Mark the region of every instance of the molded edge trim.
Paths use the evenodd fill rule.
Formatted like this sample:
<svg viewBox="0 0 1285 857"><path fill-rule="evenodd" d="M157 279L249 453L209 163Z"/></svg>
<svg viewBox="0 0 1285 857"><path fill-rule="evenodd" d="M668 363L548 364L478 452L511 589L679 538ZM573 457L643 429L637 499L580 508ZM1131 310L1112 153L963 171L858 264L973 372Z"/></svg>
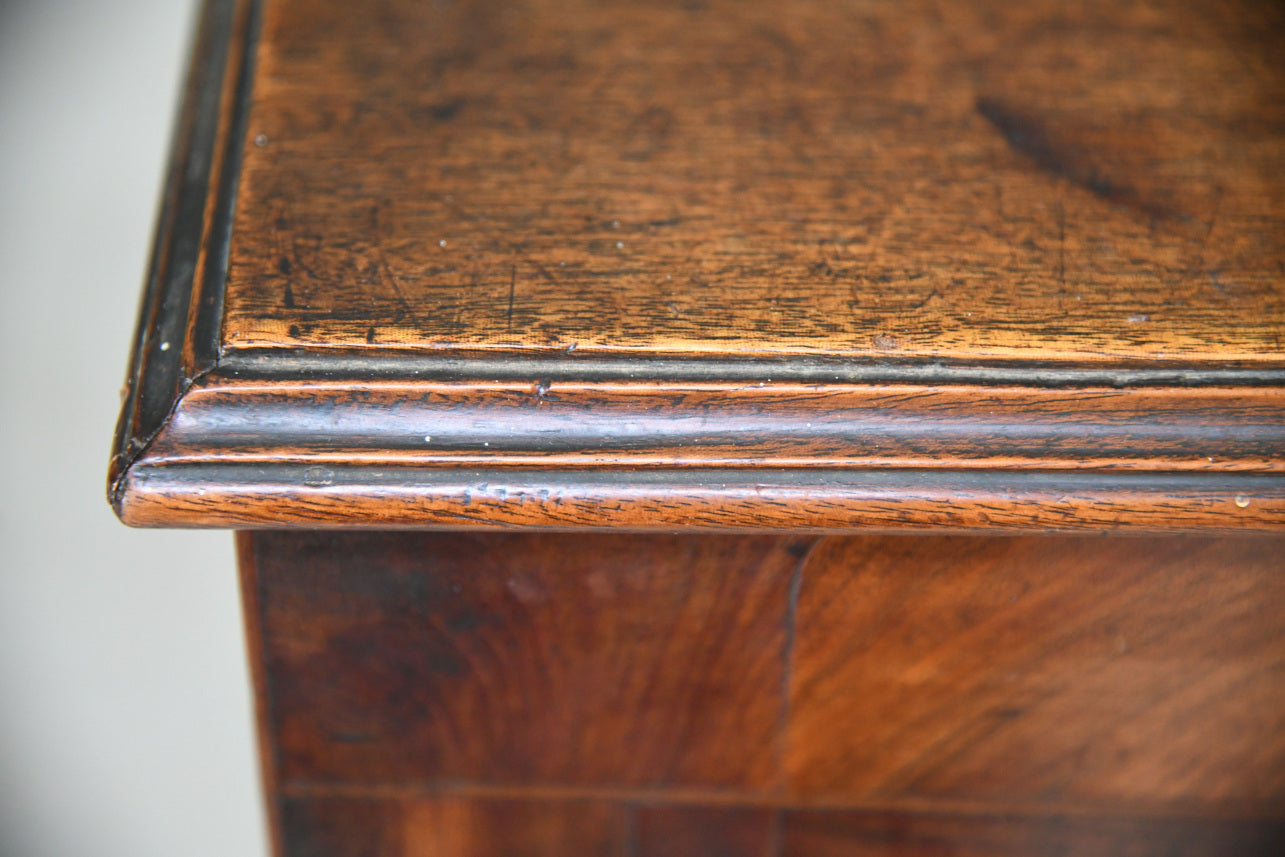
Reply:
<svg viewBox="0 0 1285 857"><path fill-rule="evenodd" d="M1285 369L1234 364L1160 363L1119 362L1105 365L1013 360L944 361L926 358L907 360L829 357L800 354L718 356L638 351L634 353L581 349L426 349L422 352L372 347L359 350L335 347L304 349L226 348L218 366L229 377L271 381L340 380L344 379L389 380L416 378L447 380L464 378L519 379L533 376L600 381L663 379L678 382L775 382L798 383L1014 385L1051 388L1128 387L1285 386Z"/></svg>
<svg viewBox="0 0 1285 857"><path fill-rule="evenodd" d="M1278 530L1285 519L1285 477L1237 474L1105 474L899 470L871 472L796 470L759 471L694 469L682 471L518 471L309 465L301 464L179 464L134 467L128 473L121 515L135 526L242 528L396 528L580 530L748 532L753 531L846 532L1111 531L1123 528L1144 532L1236 532Z"/></svg>
<svg viewBox="0 0 1285 857"><path fill-rule="evenodd" d="M155 438L192 382L214 368L219 344L228 245L248 99L260 0L205 0L196 31L181 106L174 132L167 177L141 306L108 475L108 498L117 509L124 475Z"/></svg>
<svg viewBox="0 0 1285 857"><path fill-rule="evenodd" d="M658 469L717 468L928 469L1254 473L1285 473L1285 391L1260 388L1143 389L1123 391L1110 388L1059 389L914 385L597 383L542 379L525 381L286 383L228 381L212 376L193 386L147 454L145 463L326 463L424 467Z"/></svg>
<svg viewBox="0 0 1285 857"><path fill-rule="evenodd" d="M212 373L191 386L160 433L122 479L117 509L123 520L138 526L461 527L652 530L1015 530L1264 531L1285 528L1285 391L1275 387L1114 389L899 385L602 383L564 380L251 381Z"/></svg>
<svg viewBox="0 0 1285 857"><path fill-rule="evenodd" d="M904 363L795 358L704 359L696 356L494 353L405 354L274 349L261 353L221 349L221 327L231 229L246 129L262 0L206 0L193 49L109 475L109 499L124 522L142 526L369 526L706 530L1136 529L1154 531L1277 529L1285 526L1283 373L1266 367ZM1058 396L1108 396L1112 390L1169 396L1170 412L1150 416L1128 402L1082 415L1074 401L1046 408ZM881 394L878 385L895 385L911 400L929 386L955 391L944 418L915 404L851 404ZM581 407L548 426L512 403L551 404L553 387L580 389ZM814 432L800 408L772 397L808 383L825 387ZM1220 412L1207 403L1219 384L1233 386L1249 405ZM722 388L736 402L682 401L700 384ZM1009 419L986 421L996 399L983 389L1007 387ZM612 392L619 382L648 386L658 406ZM399 436L410 423L388 417L399 413L427 423L426 431ZM498 413L519 417L518 428L488 427ZM438 424L439 448L428 454L413 445L432 435ZM1034 413L1014 420L1011 405L1027 396ZM655 424L636 438L630 434L638 420ZM455 398L438 389L460 380Z"/></svg>

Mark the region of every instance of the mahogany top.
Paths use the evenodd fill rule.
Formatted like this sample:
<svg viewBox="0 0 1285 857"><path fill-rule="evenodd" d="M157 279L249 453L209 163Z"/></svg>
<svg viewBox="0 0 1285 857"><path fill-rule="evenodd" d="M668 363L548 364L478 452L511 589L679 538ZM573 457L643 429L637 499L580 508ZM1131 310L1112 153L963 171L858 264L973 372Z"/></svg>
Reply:
<svg viewBox="0 0 1285 857"><path fill-rule="evenodd" d="M241 175L222 337L224 348L560 351L573 346L585 353L819 356L1245 365L1281 368L1285 249L1285 91L1278 14L1228 3L898 2L582 2L578 0L353 3L275 0L265 4Z"/></svg>
<svg viewBox="0 0 1285 857"><path fill-rule="evenodd" d="M1285 494L1285 348L1285 12L1273 2L1201 0L1139 2L711 2L210 0L196 48L112 477L117 510L132 524L492 525L847 529L853 527L1279 527Z"/></svg>

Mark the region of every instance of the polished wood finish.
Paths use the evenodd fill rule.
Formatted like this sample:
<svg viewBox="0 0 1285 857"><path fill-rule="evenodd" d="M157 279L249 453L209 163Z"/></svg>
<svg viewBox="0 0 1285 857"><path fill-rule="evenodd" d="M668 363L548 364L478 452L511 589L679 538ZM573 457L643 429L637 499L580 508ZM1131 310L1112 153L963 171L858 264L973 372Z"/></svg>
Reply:
<svg viewBox="0 0 1285 857"><path fill-rule="evenodd" d="M788 760L791 784L799 793L820 799L896 800L907 797L981 802L1124 806L1186 801L1280 808L1285 795L1285 586L1279 540L1173 539L990 539L945 537L826 540L811 554L797 604Z"/></svg>
<svg viewBox="0 0 1285 857"><path fill-rule="evenodd" d="M254 541L264 664L269 678L279 775L285 780L342 780L348 782L414 782L428 770L444 780L622 786L767 787L776 773L789 581L808 540L771 537L403 535L320 535L301 533Z"/></svg>
<svg viewBox="0 0 1285 857"><path fill-rule="evenodd" d="M931 527L1045 529L1129 527L1156 530L1276 529L1285 510L1285 399L1277 388L1173 390L1034 389L1012 386L777 384L522 382L389 383L353 381L297 384L209 381L191 391L125 481L120 510L130 523L152 525L414 526L760 530L765 528L922 530Z"/></svg>
<svg viewBox="0 0 1285 857"><path fill-rule="evenodd" d="M442 5L383 0L358 15L349 4L295 0L211 0L195 66L111 478L112 501L127 523L150 526L456 527L665 530L1277 530L1285 516L1285 364L1280 346L1285 82L1276 53L1285 18L1273 4L1162 0L1142 4L1037 2L1002 11L981 0L953 4L763 3L470 2Z"/></svg>
<svg viewBox="0 0 1285 857"><path fill-rule="evenodd" d="M241 563L274 847L280 857L563 855L820 857L837 854L1274 854L1285 850L1285 353L1285 66L1285 11L1267 0L840 2L552 0L374 0L207 0L197 40L109 478L110 501L129 525L242 528Z"/></svg>
<svg viewBox="0 0 1285 857"><path fill-rule="evenodd" d="M588 841L612 854L739 854L925 853L952 841L966 853L1176 853L1269 853L1285 834L1285 591L1280 538L863 537L261 533L242 536L249 618L265 675L265 733L287 853L356 854L388 835L387 855L490 855L492 835L529 838L531 854L566 853L558 843ZM492 813L515 819L493 834ZM316 836L340 843L308 850Z"/></svg>
<svg viewBox="0 0 1285 857"><path fill-rule="evenodd" d="M425 5L414 0L386 0L367 13L341 2L269 1L247 133L261 144L247 150L236 218L224 331L226 348L512 349L549 353L768 354L1282 366L1280 272L1285 260L1285 139L1280 134L1285 91L1279 56L1285 18L1277 4L1172 0L1139 4L1027 2L1018 11L986 2L761 2L635 3L546 0Z"/></svg>

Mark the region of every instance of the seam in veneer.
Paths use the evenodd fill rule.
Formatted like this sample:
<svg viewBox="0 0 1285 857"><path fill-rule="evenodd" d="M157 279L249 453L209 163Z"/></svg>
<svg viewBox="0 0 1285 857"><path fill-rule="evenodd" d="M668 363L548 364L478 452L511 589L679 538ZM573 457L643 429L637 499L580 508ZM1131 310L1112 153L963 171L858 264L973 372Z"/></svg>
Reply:
<svg viewBox="0 0 1285 857"><path fill-rule="evenodd" d="M823 538L819 536L810 541L801 554L791 573L788 589L785 618L785 630L782 651L782 669L780 710L776 740L776 791L782 794L789 793L789 782L787 768L788 755L790 707L797 620L797 608L805 567Z"/></svg>

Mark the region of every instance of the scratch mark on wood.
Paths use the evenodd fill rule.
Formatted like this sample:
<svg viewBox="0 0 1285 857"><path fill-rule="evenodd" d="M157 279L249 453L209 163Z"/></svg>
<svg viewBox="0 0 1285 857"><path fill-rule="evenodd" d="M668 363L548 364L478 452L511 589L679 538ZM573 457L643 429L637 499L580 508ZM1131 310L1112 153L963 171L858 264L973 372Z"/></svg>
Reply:
<svg viewBox="0 0 1285 857"><path fill-rule="evenodd" d="M507 325L506 329L510 332L512 331L513 323L514 308L516 284L516 264L511 265L511 278L508 298L507 315Z"/></svg>
<svg viewBox="0 0 1285 857"><path fill-rule="evenodd" d="M1064 290L1066 285L1065 270L1065 214L1063 202L1060 198L1057 202L1058 236L1058 278L1059 284Z"/></svg>
<svg viewBox="0 0 1285 857"><path fill-rule="evenodd" d="M399 322L407 316L413 314L411 307L401 287L399 280L392 271L382 250L377 249L380 270L383 272L386 282L394 293L398 303L398 309L393 322Z"/></svg>

